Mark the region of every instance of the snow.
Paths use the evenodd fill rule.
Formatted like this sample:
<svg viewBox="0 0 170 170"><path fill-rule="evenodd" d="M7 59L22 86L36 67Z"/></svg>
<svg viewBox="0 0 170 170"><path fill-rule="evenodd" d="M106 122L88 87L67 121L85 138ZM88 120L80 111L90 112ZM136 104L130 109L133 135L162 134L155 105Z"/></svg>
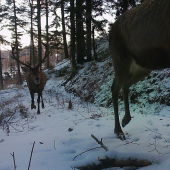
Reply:
<svg viewBox="0 0 170 170"><path fill-rule="evenodd" d="M168 170L170 166L170 132L169 128L170 124L170 106L161 105L156 102L147 103L148 94L143 93L136 99L140 102L135 104L130 103L131 114L134 118L123 130L126 137L125 141L118 140L114 132L114 115L112 107L101 107L98 105L99 101L103 104L105 90L109 93L110 88L105 84L99 88L100 93L94 94L94 104L83 101L73 93L68 93L62 85L64 80L63 77L56 77L54 73L50 73L46 71L48 78L43 94L45 109L41 109L41 115L36 114L36 109L30 110L31 101L28 88L24 85L20 88L14 88L0 91L0 170L14 170L13 158L11 154L15 153L16 169L20 170L28 169L29 161L33 144L35 141L30 170L35 170L39 169L44 170L63 170L76 169L75 167L84 166L88 164L99 164L98 157L103 158L107 156L110 158L125 159L131 158L148 160L152 162L152 165L138 169L145 170ZM151 87L145 80L143 85L140 83L131 88L131 94L134 87L139 95L142 89ZM103 141L104 145L110 150L106 151L102 148L95 148L100 146L91 136L91 134L95 135L98 139ZM59 70L70 63L67 61L63 61L53 70ZM165 88L169 88L169 82L165 79L160 82ZM120 100L120 121L124 114L124 110ZM154 98L158 93L153 91L149 93L149 98ZM95 67L98 64L100 68L104 70L105 66L100 63L96 63L92 62ZM71 110L67 108L71 99L73 107ZM83 81L74 84L77 89ZM84 80L90 79L86 71L86 77L83 76ZM165 95L166 91L162 91L160 95ZM5 119L2 119L2 115L8 115ZM160 76L164 73L161 72L156 75ZM111 79L109 75L105 80ZM80 74L84 74L85 68ZM115 168L121 170L127 168ZM107 83L111 86L110 82ZM98 75L93 75L97 77Z"/></svg>

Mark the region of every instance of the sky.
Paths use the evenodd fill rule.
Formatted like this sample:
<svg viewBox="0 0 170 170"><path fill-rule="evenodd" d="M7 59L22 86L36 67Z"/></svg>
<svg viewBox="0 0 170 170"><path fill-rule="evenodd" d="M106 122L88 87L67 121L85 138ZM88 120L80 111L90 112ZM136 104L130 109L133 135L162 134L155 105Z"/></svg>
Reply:
<svg viewBox="0 0 170 170"><path fill-rule="evenodd" d="M21 41L22 47L30 45L30 36L28 34L24 34L21 38ZM11 41L11 32L6 28L4 28L4 29L0 31L0 34L4 36L8 41ZM41 17L41 24L42 28L45 28L46 22L46 21L45 17ZM9 46L5 46L3 45L1 46L2 50L9 50L12 48ZM17 0L16 3L22 3L25 1L23 0ZM6 0L0 0L1 3L3 4L5 1ZM49 17L49 21L50 23L50 19Z"/></svg>
<svg viewBox="0 0 170 170"><path fill-rule="evenodd" d="M22 47L30 45L30 36L26 34L25 34L21 37L21 41ZM6 28L4 28L1 32L0 30L0 34L4 36L10 43L11 39L11 32ZM108 23L113 23L114 21L114 16L112 16L108 14L105 14L104 13L103 18L108 20L110 22ZM46 20L45 17L41 17L41 22L42 28L45 28L46 24ZM12 48L9 46L5 46L3 45L1 46L2 50L9 50ZM23 0L18 0L15 2L19 3L23 3ZM61 13L60 9L58 9L58 15L62 14ZM109 27L108 24L107 24L105 29L108 30ZM4 0L0 0L0 1L2 4L6 1ZM50 22L50 17L49 19L49 24ZM66 39L69 40L69 37Z"/></svg>

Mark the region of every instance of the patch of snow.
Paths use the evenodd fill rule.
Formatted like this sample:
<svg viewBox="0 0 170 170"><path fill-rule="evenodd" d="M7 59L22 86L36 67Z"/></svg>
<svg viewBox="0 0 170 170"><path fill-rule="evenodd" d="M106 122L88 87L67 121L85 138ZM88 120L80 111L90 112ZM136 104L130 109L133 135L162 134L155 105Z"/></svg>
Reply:
<svg viewBox="0 0 170 170"><path fill-rule="evenodd" d="M169 89L169 83L168 78L169 70L151 72L151 78L146 78L144 81L130 87L130 107L133 118L131 122L123 129L127 139L124 141L117 139L114 133L114 118L113 107L108 103L111 103L111 87L114 76L113 72L113 68L110 64L111 60L109 59L102 62L96 62L86 63L76 76L66 86L67 92L62 84L65 80L61 77L56 77L55 73L45 73L50 75L43 93L45 109L41 109L41 114L37 115L35 110L30 110L31 100L28 88L24 85L21 89L16 88L0 91L0 170L10 170L14 169L13 160L11 153L15 152L16 169L21 170L28 169L28 165L33 144L35 142L31 164L31 170L35 170L39 169L44 170L67 170L82 166L89 164L99 164L98 157L103 158L107 157L111 158L124 159L132 158L152 161L152 165L138 169L145 170L150 170L154 169L159 170L169 170L170 164L170 133L169 129L170 123L170 106L165 104L168 103ZM110 150L106 152L103 148L95 148L100 146L96 142L91 136L92 133L100 140L101 138L104 144ZM120 121L124 115L124 108L121 95L119 102ZM64 67L69 65L69 61L65 61L56 66L53 70L60 70ZM22 106L26 109L26 117L20 117L23 113ZM80 92L84 101L80 100L81 96L77 97L76 91ZM94 103L90 103L87 98L93 96ZM71 101L73 106L72 110L68 109L69 101ZM2 118L2 114L6 114L6 119ZM159 98L162 98L162 104L160 104ZM90 88L91 92L86 96ZM122 170L127 168L117 168Z"/></svg>

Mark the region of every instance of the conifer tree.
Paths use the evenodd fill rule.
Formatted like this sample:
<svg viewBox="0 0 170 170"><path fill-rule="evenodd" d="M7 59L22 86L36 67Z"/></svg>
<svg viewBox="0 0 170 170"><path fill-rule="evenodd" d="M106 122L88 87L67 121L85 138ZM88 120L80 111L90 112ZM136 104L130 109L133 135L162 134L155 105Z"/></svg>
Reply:
<svg viewBox="0 0 170 170"><path fill-rule="evenodd" d="M7 0L6 3L7 1L8 9L8 19L9 21L8 28L11 32L12 30L12 38L13 42L11 43L14 48L15 46L15 51L17 59L19 59L19 48L21 47L20 38L22 36L22 32L20 32L19 33L18 28L22 28L23 27L28 23L23 20L20 16L19 18L18 16L25 12L25 7L23 6L17 7L16 2L16 0ZM19 84L22 84L22 82L20 70L20 65L18 61L17 64L18 74Z"/></svg>

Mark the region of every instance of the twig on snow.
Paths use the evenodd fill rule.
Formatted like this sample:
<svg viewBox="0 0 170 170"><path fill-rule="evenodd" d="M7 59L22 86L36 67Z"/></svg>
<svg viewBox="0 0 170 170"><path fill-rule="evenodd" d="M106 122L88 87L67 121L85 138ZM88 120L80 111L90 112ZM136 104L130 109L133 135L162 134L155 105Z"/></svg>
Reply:
<svg viewBox="0 0 170 170"><path fill-rule="evenodd" d="M156 142L157 136L155 134L155 142L154 143L149 145L149 146L152 145L154 146L154 149L147 152L157 151L155 152L159 153L157 154L164 155L158 151L157 148L157 142L156 144L157 140Z"/></svg>
<svg viewBox="0 0 170 170"><path fill-rule="evenodd" d="M162 134L158 132L152 130L145 126L149 131L156 133L162 136ZM163 137L165 141L166 143L167 141L165 137Z"/></svg>
<svg viewBox="0 0 170 170"><path fill-rule="evenodd" d="M13 154L9 153L12 155L14 164L14 170L16 170L16 166L17 168L15 161L15 156L13 151Z"/></svg>
<svg viewBox="0 0 170 170"><path fill-rule="evenodd" d="M101 147L107 151L109 151L109 149L103 144L102 140L102 138L100 142L92 133L91 136L97 143L101 145Z"/></svg>
<svg viewBox="0 0 170 170"><path fill-rule="evenodd" d="M89 151L100 148L102 147L96 147L91 149L90 149L83 152L77 155L73 158L73 161L79 156Z"/></svg>
<svg viewBox="0 0 170 170"><path fill-rule="evenodd" d="M28 169L29 170L30 168L32 156L35 143L35 140L32 147L32 149L29 162Z"/></svg>
<svg viewBox="0 0 170 170"><path fill-rule="evenodd" d="M56 141L54 139L54 148L56 151Z"/></svg>
<svg viewBox="0 0 170 170"><path fill-rule="evenodd" d="M134 144L139 145L141 144L135 143L134 142L134 141L129 142L128 140L125 144L122 145Z"/></svg>

